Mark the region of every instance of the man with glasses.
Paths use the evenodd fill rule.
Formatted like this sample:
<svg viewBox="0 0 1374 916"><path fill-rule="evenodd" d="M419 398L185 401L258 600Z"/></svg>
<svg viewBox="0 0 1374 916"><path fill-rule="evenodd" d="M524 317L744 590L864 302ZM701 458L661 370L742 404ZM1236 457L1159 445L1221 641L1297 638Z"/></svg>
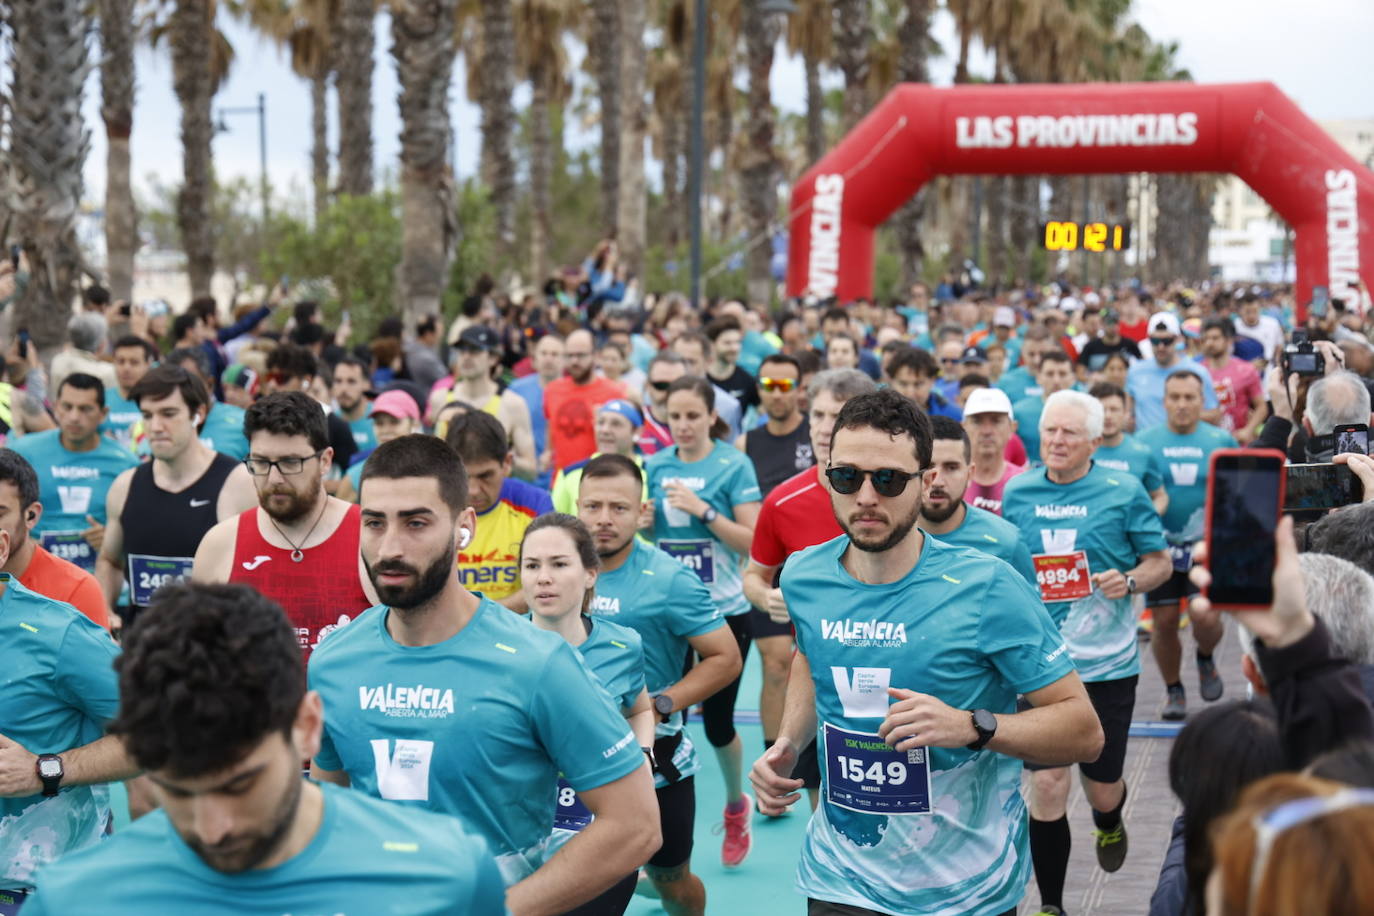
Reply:
<svg viewBox="0 0 1374 916"><path fill-rule="evenodd" d="M324 417L316 402L303 392L278 392L258 400L246 412L244 430L251 447L245 463L254 480L259 506L217 524L203 538L196 553L192 580L207 583L241 582L252 586L286 610L305 660L327 635L379 602L359 555L360 507L325 493L324 484L333 455L327 440Z"/></svg>
<svg viewBox="0 0 1374 916"><path fill-rule="evenodd" d="M946 911L990 916L1016 913L1028 873L1019 758L1057 765L1096 757L1103 734L1059 634L1028 582L1003 561L926 536L916 525L933 480L931 420L909 400L888 388L849 400L834 423L827 474L834 517L846 534L791 557L782 574L782 590L797 631L798 654L794 658L779 739L753 766L751 777L763 812L779 814L795 801L802 781L789 778L800 746L815 733L824 776L822 804L809 823L797 879L812 916ZM1016 694L1025 694L1033 709L1016 713Z"/></svg>
<svg viewBox="0 0 1374 916"><path fill-rule="evenodd" d="M627 396L621 385L594 374L594 340L590 331L581 328L568 335L565 344L565 362L567 374L544 387L543 409L548 422L548 435L554 469L561 469L590 457L596 451L595 424L595 411L602 403Z"/></svg>
<svg viewBox="0 0 1374 916"><path fill-rule="evenodd" d="M184 580L191 575L195 553L204 535L221 520L234 517L256 504L256 490L247 469L237 461L202 444L196 430L204 419L210 398L206 388L196 376L177 366L160 366L149 371L130 391L130 399L139 405L153 459L120 474L110 488L105 505L108 517L96 573L113 614L127 574L131 600L122 623L129 626L160 586Z"/></svg>
<svg viewBox="0 0 1374 916"><path fill-rule="evenodd" d="M1170 312L1156 312L1148 321L1149 335L1148 342L1153 358L1136 363L1128 372L1126 387L1135 404L1135 430L1137 434L1165 422L1165 380L1176 370L1182 369L1197 375L1203 385L1204 398L1201 419L1209 423L1218 423L1221 417L1221 409L1209 375L1204 367L1190 360L1181 360L1176 345L1182 333L1177 318Z"/></svg>
<svg viewBox="0 0 1374 916"><path fill-rule="evenodd" d="M763 359L757 386L759 403L766 418L766 423L736 438L735 447L746 453L754 465L762 495L766 498L770 491L785 480L813 466L815 461L810 439L809 425L801 409L800 366L795 357L784 354L771 354Z"/></svg>
<svg viewBox="0 0 1374 916"><path fill-rule="evenodd" d="M662 350L652 357L646 371L647 379L644 392L644 424L636 446L645 458L675 444L666 420L666 406L668 389L675 380L689 373L686 359L673 350Z"/></svg>
<svg viewBox="0 0 1374 916"><path fill-rule="evenodd" d="M1040 418L1041 454L1045 464L1010 479L1004 491L1003 518L1019 530L1034 563L1041 599L1064 635L1068 655L1084 682L1106 738L1100 754L1081 759L1080 776L1092 814L1098 863L1106 872L1118 871L1126 858L1127 840L1122 814L1127 792L1122 776L1140 666L1132 596L1153 589L1168 579L1171 567L1159 516L1139 479L1094 463L1092 454L1103 438L1103 406L1087 394L1065 390L1051 395ZM1044 914L1061 914L1071 840L1067 809L1070 781L1067 766L1032 766L1029 833L1031 853Z"/></svg>

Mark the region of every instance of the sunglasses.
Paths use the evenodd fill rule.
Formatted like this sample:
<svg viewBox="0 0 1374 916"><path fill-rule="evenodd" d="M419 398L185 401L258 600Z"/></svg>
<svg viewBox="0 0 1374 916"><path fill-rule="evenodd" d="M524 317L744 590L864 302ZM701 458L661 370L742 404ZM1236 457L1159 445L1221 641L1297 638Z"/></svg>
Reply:
<svg viewBox="0 0 1374 916"><path fill-rule="evenodd" d="M841 495L851 495L860 491L865 478L871 478L874 490L883 497L896 497L903 493L911 479L921 476L920 472L912 473L890 468L883 468L875 470L866 470L846 465L827 467L825 474L833 489Z"/></svg>
<svg viewBox="0 0 1374 916"><path fill-rule="evenodd" d="M1177 338L1174 337L1151 337L1149 339L1152 346L1173 346Z"/></svg>
<svg viewBox="0 0 1374 916"><path fill-rule="evenodd" d="M955 365L959 364L960 360L959 358L941 358L940 362L945 365Z"/></svg>
<svg viewBox="0 0 1374 916"><path fill-rule="evenodd" d="M772 392L779 391L784 393L791 392L797 385L797 380L788 378L781 378L759 377L759 387L766 392Z"/></svg>
<svg viewBox="0 0 1374 916"><path fill-rule="evenodd" d="M648 383L650 387L657 391L667 391L672 383L667 381L651 381Z"/></svg>

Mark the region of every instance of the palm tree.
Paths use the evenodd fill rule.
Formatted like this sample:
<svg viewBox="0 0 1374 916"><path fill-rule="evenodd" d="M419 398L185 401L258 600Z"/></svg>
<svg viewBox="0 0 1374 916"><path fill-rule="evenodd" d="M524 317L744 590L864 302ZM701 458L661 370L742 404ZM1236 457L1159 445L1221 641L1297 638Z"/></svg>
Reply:
<svg viewBox="0 0 1374 916"><path fill-rule="evenodd" d="M516 39L512 5L508 2L482 3L480 18L480 55L471 55L468 60L479 62L480 76L469 67L469 79L476 82L481 113L482 146L480 172L495 211L498 237L507 248L514 243L516 192L515 165L512 144L515 116L512 100L515 85Z"/></svg>
<svg viewBox="0 0 1374 916"><path fill-rule="evenodd" d="M214 243L211 210L213 187L211 143L213 136L211 105L219 84L212 67L205 66L214 53L216 32L215 24L216 0L176 0L167 27L173 66L173 87L181 106L181 136L183 151L183 182L177 201L178 217L192 297L208 296L214 269Z"/></svg>
<svg viewBox="0 0 1374 916"><path fill-rule="evenodd" d="M686 57L687 17L683 0L671 0L661 6L663 40L651 50L648 66L648 80L652 94L652 116L650 120L650 132L654 154L662 166L664 239L670 253L675 251L685 233L683 197L683 157L686 146L686 119L682 116L686 106Z"/></svg>
<svg viewBox="0 0 1374 916"><path fill-rule="evenodd" d="M552 234L552 176L556 151L552 130L551 106L564 103L572 91L567 76L567 59L563 44L563 36L578 8L567 0L520 0L515 19L517 61L523 77L530 81L532 92L528 114L531 209L530 249L528 266L530 280L541 285L550 273L549 247Z"/></svg>
<svg viewBox="0 0 1374 916"><path fill-rule="evenodd" d="M619 212L620 146L621 67L620 14L619 0L591 0L591 15L587 21L586 43L588 60L596 79L599 101L601 208L603 234L615 234Z"/></svg>
<svg viewBox="0 0 1374 916"><path fill-rule="evenodd" d="M646 17L645 0L622 0L620 11L621 69L619 78L621 138L617 200L617 236L621 259L635 275L643 273L647 212L644 148L648 127L648 110L645 96L647 79L647 50L645 42Z"/></svg>
<svg viewBox="0 0 1374 916"><path fill-rule="evenodd" d="M847 133L869 112L870 102L868 78L870 65L869 46L873 40L870 0L833 0L835 62L845 77L843 132Z"/></svg>
<svg viewBox="0 0 1374 916"><path fill-rule="evenodd" d="M402 221L402 254L397 284L402 313L408 326L421 316L438 313L457 230L455 205L449 161L450 124L448 91L455 54L454 41L457 0L393 0L391 5L392 47L400 83L398 102L402 124L400 142Z"/></svg>
<svg viewBox="0 0 1374 916"><path fill-rule="evenodd" d="M774 148L775 118L769 83L775 46L782 30L778 15L766 13L761 9L761 0L745 0L743 28L746 48L748 76L748 112L745 149L741 157L740 182L746 217L746 229L750 242L747 258L747 289L751 304L768 304L771 299L771 245L766 244L777 207L776 187L777 159Z"/></svg>
<svg viewBox="0 0 1374 916"><path fill-rule="evenodd" d="M333 68L335 38L331 31L331 23L336 21L337 0L298 0L296 6L279 17L264 18L257 23L262 30L279 41L284 41L290 52L293 72L309 82L311 89L311 148L313 207L317 226L321 220L330 196L329 180L330 164L328 141L328 81Z"/></svg>
<svg viewBox="0 0 1374 916"><path fill-rule="evenodd" d="M82 0L8 0L5 22L11 34L10 146L5 204L14 217L14 230L27 255L30 277L17 302L14 327L26 327L41 350L49 351L61 343L83 265L73 229L83 190L82 172L89 145L89 131L85 128L81 112L84 82L89 70L86 41L87 22Z"/></svg>
<svg viewBox="0 0 1374 916"><path fill-rule="evenodd" d="M797 11L788 19L788 48L793 53L800 53L803 59L806 81L806 148L808 165L817 161L823 154L827 145L824 118L825 101L820 79L821 68L829 61L833 52L833 28L829 0L800 0Z"/></svg>
<svg viewBox="0 0 1374 916"><path fill-rule="evenodd" d="M933 0L900 0L904 14L895 32L897 52L896 77L902 82L929 83L928 63L929 55L938 51L930 36L930 20L933 13ZM925 211L927 191L923 188L900 208L894 216L896 234L902 258L903 279L906 290L921 278L925 251L921 226Z"/></svg>
<svg viewBox="0 0 1374 916"><path fill-rule="evenodd" d="M98 11L100 25L102 60L100 65L102 100L101 114L105 125L107 144L105 204L106 270L108 287L114 300L132 300L134 258L138 245L135 207L130 180L130 142L135 91L134 40L134 0L99 0Z"/></svg>
<svg viewBox="0 0 1374 916"><path fill-rule="evenodd" d="M337 0L338 16L335 27L337 42L334 48L333 62L338 96L339 120L338 160L339 164L339 192L364 196L373 190L372 83L374 64L376 0Z"/></svg>

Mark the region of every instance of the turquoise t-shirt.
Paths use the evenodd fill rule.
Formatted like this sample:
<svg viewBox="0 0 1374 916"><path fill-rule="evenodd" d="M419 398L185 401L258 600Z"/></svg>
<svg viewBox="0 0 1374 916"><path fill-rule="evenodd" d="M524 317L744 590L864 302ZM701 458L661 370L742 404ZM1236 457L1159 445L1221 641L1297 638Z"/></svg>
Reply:
<svg viewBox="0 0 1374 916"><path fill-rule="evenodd" d="M657 694L681 680L691 638L718 630L726 625L706 586L690 571L657 548L637 541L619 569L600 573L591 607L594 616L607 618L640 634L644 657L645 685L650 694ZM684 730L685 711L678 711L668 723L656 722L656 737L663 738L682 733L682 739L671 761L685 778L699 769L692 743ZM655 775L657 789L669 785L661 774Z"/></svg>
<svg viewBox="0 0 1374 916"><path fill-rule="evenodd" d="M249 443L243 432L245 412L242 408L220 402L213 402L200 434L201 440L207 447L240 461L246 459L249 452Z"/></svg>
<svg viewBox="0 0 1374 916"><path fill-rule="evenodd" d="M134 428L142 419L139 407L136 403L123 397L116 388L107 388L105 392L106 405L109 410L106 420L100 425L100 431L113 439L123 448L132 452Z"/></svg>
<svg viewBox="0 0 1374 916"><path fill-rule="evenodd" d="M359 453L376 447L377 443L371 417L372 411L371 405L369 405L364 416L357 420L349 420L348 424Z"/></svg>
<svg viewBox="0 0 1374 916"><path fill-rule="evenodd" d="M96 847L68 857L39 874L40 889L23 907L24 916L55 916L92 911L93 889L98 889L98 911L106 916L142 916L167 913L224 914L359 914L404 913L408 916L448 916L456 914L505 915L505 888L487 843L452 817L406 809L331 785L321 785L325 803L319 829L305 849L277 867L231 874L219 872L204 863L176 832L163 810L154 811Z"/></svg>
<svg viewBox="0 0 1374 916"><path fill-rule="evenodd" d="M1214 409L1219 404L1211 377L1203 366L1190 360L1180 359L1168 367L1161 367L1153 361L1138 361L1128 371L1126 387L1134 402L1135 427L1137 434L1166 422L1167 412L1164 406L1165 389L1168 376L1179 370L1187 371L1197 376L1202 381L1203 403L1204 409Z"/></svg>
<svg viewBox="0 0 1374 916"><path fill-rule="evenodd" d="M1001 559L1022 575L1032 587L1036 587L1036 577L1031 555L1021 540L1016 528L992 512L965 504L965 520L957 529L934 536L953 546L968 547Z"/></svg>
<svg viewBox="0 0 1374 916"><path fill-rule="evenodd" d="M752 463L744 454L727 443L716 441L711 451L701 460L691 463L681 462L676 445L654 454L646 464L650 496L655 506L654 536L656 545L698 575L725 616L748 613L750 606L743 593L740 556L721 540L717 539L700 519L667 505L666 484L674 481L685 485L722 515L734 520L734 507L749 502L761 502L762 498Z"/></svg>
<svg viewBox="0 0 1374 916"><path fill-rule="evenodd" d="M0 733L35 754L63 753L102 738L105 723L118 711L118 688L113 662L119 650L106 631L70 606L30 591L8 574L0 574L5 590L0 602L0 682ZM24 890L30 887L37 868L102 838L110 818L108 786L102 785L66 786L52 799L39 795L0 799L0 889Z"/></svg>
<svg viewBox="0 0 1374 916"><path fill-rule="evenodd" d="M60 441L60 430L54 429L28 435L12 440L10 447L30 463L37 474L43 514L32 532L42 545L56 556L74 563L88 571L94 571L97 554L80 534L91 526L87 519L88 514L101 524L106 522L106 497L110 487L119 474L139 463L134 456L111 439L99 436L95 450L72 453Z"/></svg>
<svg viewBox="0 0 1374 916"><path fill-rule="evenodd" d="M1210 455L1219 448L1237 448L1237 442L1231 434L1211 424L1200 422L1194 432L1189 434L1174 433L1166 423L1137 433L1138 441L1151 451L1163 472L1164 486L1170 498L1163 520L1167 539L1171 545L1188 545L1202 539L1205 534L1205 507Z"/></svg>
<svg viewBox="0 0 1374 916"><path fill-rule="evenodd" d="M1034 394L1013 402L1013 411L1017 426L1016 433L1021 439L1025 447L1031 467L1042 464L1039 423L1045 404L1044 398L1039 394Z"/></svg>
<svg viewBox="0 0 1374 916"><path fill-rule="evenodd" d="M1006 392L1013 405L1018 401L1029 396L1040 397L1042 390L1029 370L1024 366L1017 366L1005 372L997 382L995 386Z"/></svg>
<svg viewBox="0 0 1374 916"><path fill-rule="evenodd" d="M1134 568L1142 555L1166 549L1161 521L1140 481L1134 476L1093 464L1085 476L1069 484L1053 483L1044 468L1031 469L1011 479L1004 490L1003 518L1017 529L1031 555L1085 552L1089 576L1112 568L1124 572ZM1047 609L1059 625L1083 681L1088 682L1122 679L1139 673L1136 621L1130 596L1108 600L1097 589L1077 600L1046 603Z"/></svg>
<svg viewBox="0 0 1374 916"><path fill-rule="evenodd" d="M387 606L375 606L330 637L310 658L308 686L320 692L328 711L318 762L326 770L346 770L353 787L373 796L463 817L490 845L508 885L523 879L543 863L542 848L552 828L559 772L578 792L600 787L632 773L645 760L624 718L577 653L558 635L543 631L489 599L482 599L473 617L460 632L442 643L421 647L401 646L386 632Z"/></svg>
<svg viewBox="0 0 1374 916"><path fill-rule="evenodd" d="M1164 482L1158 459L1150 449L1129 434L1123 434L1122 442L1116 446L1099 446L1094 453L1093 459L1096 464L1109 469L1129 473L1140 479L1148 493L1153 493L1163 486Z"/></svg>
<svg viewBox="0 0 1374 916"><path fill-rule="evenodd" d="M850 539L842 536L792 555L782 570L781 587L795 625L797 646L809 661L815 692L822 779L821 803L809 823L798 870L797 890L808 897L901 916L938 913L997 914L1018 905L1030 872L1025 804L1020 793L1022 761L987 749L921 748L897 753L875 735L890 705L889 686L932 695L955 708L1014 713L1017 694L1042 689L1074 671L1061 637L1033 589L1010 566L987 555L926 536L920 559L910 573L895 583L874 586L856 580L841 564Z"/></svg>

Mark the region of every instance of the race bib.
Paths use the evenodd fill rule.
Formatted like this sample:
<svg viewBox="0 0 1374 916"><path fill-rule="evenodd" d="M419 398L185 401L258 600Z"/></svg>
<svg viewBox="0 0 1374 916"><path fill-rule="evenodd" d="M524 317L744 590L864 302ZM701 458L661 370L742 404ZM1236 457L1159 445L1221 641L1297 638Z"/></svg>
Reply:
<svg viewBox="0 0 1374 916"><path fill-rule="evenodd" d="M1039 554L1032 557L1042 601L1049 603L1077 600L1088 596L1093 590L1090 573L1085 551L1081 550L1062 554Z"/></svg>
<svg viewBox="0 0 1374 916"><path fill-rule="evenodd" d="M182 582L190 578L193 565L193 557L162 557L132 554L128 556L131 597L133 606L144 607L150 604L154 593L164 585Z"/></svg>
<svg viewBox="0 0 1374 916"><path fill-rule="evenodd" d="M876 734L848 731L826 723L823 732L827 774L827 801L836 806L861 813L890 815L911 814L928 814L932 812L928 749L923 747L897 752Z"/></svg>
<svg viewBox="0 0 1374 916"><path fill-rule="evenodd" d="M96 554L80 531L49 531L40 535L40 545L51 554L61 559L66 560L89 572L93 572L96 564Z"/></svg>
<svg viewBox="0 0 1374 916"><path fill-rule="evenodd" d="M554 828L575 832L581 831L592 822L593 814L578 798L574 789L560 776L558 781L557 807L554 819Z"/></svg>
<svg viewBox="0 0 1374 916"><path fill-rule="evenodd" d="M1192 544L1185 544L1179 545L1169 544L1168 549L1174 570L1178 572L1188 572L1192 566Z"/></svg>
<svg viewBox="0 0 1374 916"><path fill-rule="evenodd" d="M27 898L27 894L17 891L0 891L0 916L18 916L19 912Z"/></svg>
<svg viewBox="0 0 1374 916"><path fill-rule="evenodd" d="M714 582L714 542L709 540L664 540L657 543L659 547L683 565L697 574L703 583L710 584Z"/></svg>

